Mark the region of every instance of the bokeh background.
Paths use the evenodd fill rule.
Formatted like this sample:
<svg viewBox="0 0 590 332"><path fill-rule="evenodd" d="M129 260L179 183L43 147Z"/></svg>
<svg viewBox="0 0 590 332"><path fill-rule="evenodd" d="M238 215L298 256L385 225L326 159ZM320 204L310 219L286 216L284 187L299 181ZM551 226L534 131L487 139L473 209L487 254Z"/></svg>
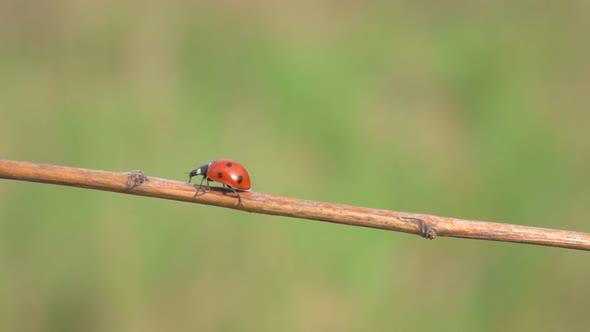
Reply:
<svg viewBox="0 0 590 332"><path fill-rule="evenodd" d="M250 170L255 192L370 207L589 232L590 94L590 2L581 1L387 1L365 2L311 1L248 1L244 2L27 0L0 2L0 158L118 171L141 169L148 175L186 181L186 171L222 156L240 161ZM431 241L400 233L253 214L207 206L50 185L0 180L0 331L496 331L585 330L588 326L590 255L580 251L481 241L441 238Z"/></svg>

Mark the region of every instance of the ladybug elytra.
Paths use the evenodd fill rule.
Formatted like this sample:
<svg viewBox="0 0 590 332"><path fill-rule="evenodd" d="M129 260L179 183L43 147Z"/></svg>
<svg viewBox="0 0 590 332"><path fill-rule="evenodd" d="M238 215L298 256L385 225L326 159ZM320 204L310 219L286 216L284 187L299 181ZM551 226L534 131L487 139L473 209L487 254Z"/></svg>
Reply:
<svg viewBox="0 0 590 332"><path fill-rule="evenodd" d="M238 191L249 191L251 187L251 183L249 175L244 166L233 160L224 159L222 160L216 160L192 170L189 174L189 184L194 176L203 175L196 194L198 194L202 186L203 181L207 181L207 191L209 191L210 186L209 182L218 182L230 189L236 194L239 200L238 206L242 206L241 198Z"/></svg>

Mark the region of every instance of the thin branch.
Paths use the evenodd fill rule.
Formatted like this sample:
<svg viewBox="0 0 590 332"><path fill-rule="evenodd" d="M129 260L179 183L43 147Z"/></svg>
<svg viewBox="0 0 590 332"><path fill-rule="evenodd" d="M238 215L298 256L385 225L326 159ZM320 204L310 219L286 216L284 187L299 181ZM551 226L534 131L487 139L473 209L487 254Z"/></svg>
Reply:
<svg viewBox="0 0 590 332"><path fill-rule="evenodd" d="M431 239L441 236L477 239L532 244L583 250L590 250L590 234L586 233L490 222L476 221L367 208L273 196L256 192L244 192L240 193L244 206L239 206L235 194L222 188L213 188L207 193L201 191L197 197L195 185L185 182L145 176L141 171L135 171L119 173L8 160L0 160L0 178L55 184L101 190L211 205L257 213L292 217L389 230L414 234Z"/></svg>

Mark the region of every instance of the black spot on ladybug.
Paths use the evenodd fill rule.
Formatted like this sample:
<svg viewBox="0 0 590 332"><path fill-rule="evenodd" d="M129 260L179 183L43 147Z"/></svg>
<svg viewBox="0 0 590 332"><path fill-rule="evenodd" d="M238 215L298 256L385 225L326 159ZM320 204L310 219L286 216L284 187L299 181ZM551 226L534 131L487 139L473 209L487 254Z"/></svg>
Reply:
<svg viewBox="0 0 590 332"><path fill-rule="evenodd" d="M233 166L234 165L230 162L227 162L226 165L228 168Z"/></svg>
<svg viewBox="0 0 590 332"><path fill-rule="evenodd" d="M243 181L243 176L239 175L241 176L238 176L237 181L238 184L241 184Z"/></svg>
<svg viewBox="0 0 590 332"><path fill-rule="evenodd" d="M217 175L218 178L222 178L223 176L222 172L218 172Z"/></svg>

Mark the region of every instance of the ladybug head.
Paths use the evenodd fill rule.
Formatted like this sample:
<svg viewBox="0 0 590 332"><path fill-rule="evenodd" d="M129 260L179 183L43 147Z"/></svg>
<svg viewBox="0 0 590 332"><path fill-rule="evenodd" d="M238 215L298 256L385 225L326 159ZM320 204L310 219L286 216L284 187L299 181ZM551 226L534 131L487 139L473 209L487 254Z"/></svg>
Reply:
<svg viewBox="0 0 590 332"><path fill-rule="evenodd" d="M210 164L205 164L193 170L189 173L189 182L191 182L192 177L200 175L205 176L206 176L209 165Z"/></svg>

